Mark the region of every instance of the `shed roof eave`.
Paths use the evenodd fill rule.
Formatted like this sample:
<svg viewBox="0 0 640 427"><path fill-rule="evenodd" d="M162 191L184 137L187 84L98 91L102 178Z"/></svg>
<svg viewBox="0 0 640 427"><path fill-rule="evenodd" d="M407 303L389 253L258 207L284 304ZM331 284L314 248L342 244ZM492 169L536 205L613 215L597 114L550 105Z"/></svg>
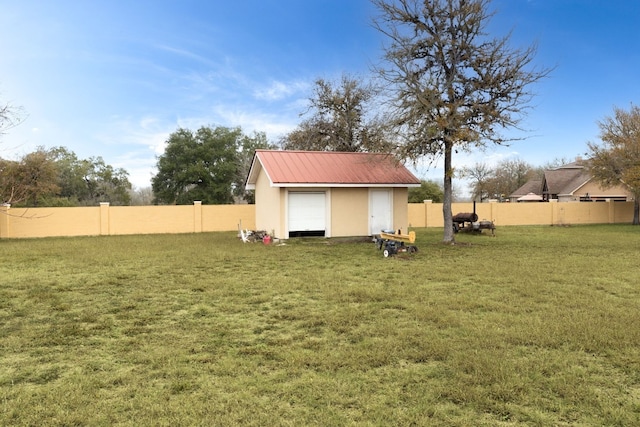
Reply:
<svg viewBox="0 0 640 427"><path fill-rule="evenodd" d="M255 188L260 171L263 171L267 177L271 185L273 186L273 183L266 168L263 166L262 162L257 154L254 154L254 156L247 178L245 182L245 189L250 190L255 190Z"/></svg>
<svg viewBox="0 0 640 427"><path fill-rule="evenodd" d="M421 187L421 183L349 183L271 183L270 187L289 188L316 188L321 187L344 188L369 188L373 187L378 188L396 188Z"/></svg>

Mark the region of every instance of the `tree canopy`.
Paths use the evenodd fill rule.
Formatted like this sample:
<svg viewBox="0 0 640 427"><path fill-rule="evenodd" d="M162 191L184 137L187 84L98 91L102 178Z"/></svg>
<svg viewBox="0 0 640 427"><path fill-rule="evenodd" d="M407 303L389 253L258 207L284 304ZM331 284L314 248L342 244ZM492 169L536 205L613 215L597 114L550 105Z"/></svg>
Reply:
<svg viewBox="0 0 640 427"><path fill-rule="evenodd" d="M426 200L431 200L435 203L441 203L443 199L443 193L442 186L436 182L432 180L421 180L421 185L418 187L409 188L408 193L408 203L422 203Z"/></svg>
<svg viewBox="0 0 640 427"><path fill-rule="evenodd" d="M475 147L482 148L490 144L503 144L510 140L501 133L503 129L517 126L524 114L532 94L529 89L530 85L548 74L548 70L531 68L535 52L535 45L522 50L508 48L509 37L491 38L486 32L486 26L492 14L488 10L489 0L373 0L380 12L373 25L387 37L387 44L384 48L384 63L376 68L378 73L387 84L391 101L391 122L399 136L399 153L402 157L415 160L426 156L444 159L444 242L453 243L454 237L451 206L452 199L453 155L457 150L470 150Z"/></svg>
<svg viewBox="0 0 640 427"><path fill-rule="evenodd" d="M245 194L244 184L254 150L258 148L270 148L264 134L258 132L252 136L244 135L240 128L229 128L220 126L215 128L209 127L201 127L196 132L181 128L169 136L164 154L159 156L157 164L158 172L152 179L152 188L154 195L154 202L160 204L190 204L197 200L207 204L234 204L234 196L251 199L250 195Z"/></svg>
<svg viewBox="0 0 640 427"><path fill-rule="evenodd" d="M298 127L284 137L281 142L281 146L285 149L292 149L314 151L380 152L389 150L388 138L386 138L383 123L375 114L374 109L377 91L372 85L344 74L339 82L333 82L322 79L315 80L314 94L309 99L308 110L303 114L308 116Z"/></svg>
<svg viewBox="0 0 640 427"><path fill-rule="evenodd" d="M27 154L17 161L0 159L0 197L4 203L8 203L18 206L72 206L95 205L101 202L108 202L114 205L128 205L130 200L129 191L131 187L126 170L107 165L101 157L78 159L76 154L63 147L57 147L47 150L41 147L35 151Z"/></svg>
<svg viewBox="0 0 640 427"><path fill-rule="evenodd" d="M633 225L640 225L640 108L634 105L628 110L615 107L613 116L606 117L598 123L600 130L600 144L592 142L588 143L589 153L590 158L587 165L593 177L605 187L620 185L627 187L634 197L634 210Z"/></svg>

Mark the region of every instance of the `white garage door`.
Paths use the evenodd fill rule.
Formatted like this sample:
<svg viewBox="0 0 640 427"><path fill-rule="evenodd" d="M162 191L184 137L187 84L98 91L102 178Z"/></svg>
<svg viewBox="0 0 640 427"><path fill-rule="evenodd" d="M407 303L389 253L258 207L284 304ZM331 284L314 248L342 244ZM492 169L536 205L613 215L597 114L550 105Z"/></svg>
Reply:
<svg viewBox="0 0 640 427"><path fill-rule="evenodd" d="M324 232L326 228L325 192L290 192L288 195L288 228L290 233L301 232Z"/></svg>

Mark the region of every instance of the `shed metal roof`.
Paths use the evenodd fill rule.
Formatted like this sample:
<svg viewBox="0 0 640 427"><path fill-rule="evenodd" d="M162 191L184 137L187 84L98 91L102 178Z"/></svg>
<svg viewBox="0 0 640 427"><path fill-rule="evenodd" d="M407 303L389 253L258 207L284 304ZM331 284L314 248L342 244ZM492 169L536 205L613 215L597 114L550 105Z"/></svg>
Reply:
<svg viewBox="0 0 640 427"><path fill-rule="evenodd" d="M369 187L373 186L382 187L412 187L420 185L420 181L403 165L389 154L338 152L257 150L255 154L247 180L247 189L254 189L259 171L264 170L268 177L272 186L281 187L343 186L348 187Z"/></svg>

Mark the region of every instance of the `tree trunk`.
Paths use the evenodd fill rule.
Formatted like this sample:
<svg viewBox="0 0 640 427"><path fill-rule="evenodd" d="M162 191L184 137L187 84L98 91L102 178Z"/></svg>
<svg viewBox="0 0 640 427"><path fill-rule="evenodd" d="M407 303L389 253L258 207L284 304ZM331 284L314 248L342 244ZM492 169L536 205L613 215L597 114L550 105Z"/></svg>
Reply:
<svg viewBox="0 0 640 427"><path fill-rule="evenodd" d="M451 244L455 243L455 236L454 238L452 207L451 209L452 199L452 177L453 173L452 162L452 148L453 144L449 141L445 141L444 146L444 184L443 207L444 229L444 233L443 242Z"/></svg>
<svg viewBox="0 0 640 427"><path fill-rule="evenodd" d="M640 225L640 198L636 195L634 198L634 213L632 225Z"/></svg>

